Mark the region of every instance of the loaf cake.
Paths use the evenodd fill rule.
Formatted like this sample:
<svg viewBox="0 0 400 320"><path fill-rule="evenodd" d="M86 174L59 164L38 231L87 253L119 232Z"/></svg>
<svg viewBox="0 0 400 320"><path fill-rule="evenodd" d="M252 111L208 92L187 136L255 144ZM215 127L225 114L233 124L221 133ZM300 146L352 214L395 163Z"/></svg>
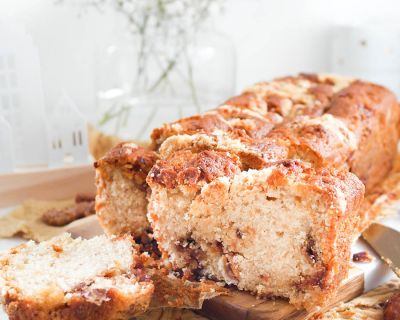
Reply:
<svg viewBox="0 0 400 320"><path fill-rule="evenodd" d="M133 245L133 241L129 236L118 238L109 239L104 236L96 237L89 240L73 239L67 234L38 244L31 241L13 249L1 259L1 270L0 277L2 302L11 320L33 319L38 320L59 319L74 320L127 319L143 312L148 308L155 286L147 279L141 279L135 276L134 270L137 256Z"/></svg>
<svg viewBox="0 0 400 320"><path fill-rule="evenodd" d="M275 296L287 298L292 304L309 309L325 304L335 292L340 282L348 273L351 242L375 217L359 210L365 192L370 192L389 172L395 155L398 137L399 109L395 96L383 87L363 81L331 76L302 74L257 84L236 97L230 99L214 110L168 124L153 131L151 152L155 152L158 158L147 175L148 218L164 258L172 263L175 269L198 279L205 277L221 281L264 297ZM118 199L113 204L108 202L105 206L118 206ZM117 198L130 197L125 193L120 193Z"/></svg>

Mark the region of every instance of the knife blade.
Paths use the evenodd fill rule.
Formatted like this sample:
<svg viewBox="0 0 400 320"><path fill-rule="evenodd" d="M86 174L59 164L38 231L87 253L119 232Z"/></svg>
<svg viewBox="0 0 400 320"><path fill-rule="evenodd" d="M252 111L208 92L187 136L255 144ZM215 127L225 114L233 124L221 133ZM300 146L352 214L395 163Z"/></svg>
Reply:
<svg viewBox="0 0 400 320"><path fill-rule="evenodd" d="M372 248L376 251L383 261L387 263L391 269L395 272L398 277L400 277L400 232L388 227L378 223L374 223L369 226L369 228L362 233L363 238L369 243Z"/></svg>

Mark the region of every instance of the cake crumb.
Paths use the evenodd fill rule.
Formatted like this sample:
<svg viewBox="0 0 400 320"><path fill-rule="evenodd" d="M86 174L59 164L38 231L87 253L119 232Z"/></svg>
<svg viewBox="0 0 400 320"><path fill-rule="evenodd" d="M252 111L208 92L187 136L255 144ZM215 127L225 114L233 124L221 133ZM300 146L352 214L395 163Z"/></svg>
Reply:
<svg viewBox="0 0 400 320"><path fill-rule="evenodd" d="M63 252L63 248L61 246L54 244L52 244L52 246L53 250L57 253L61 253Z"/></svg>
<svg viewBox="0 0 400 320"><path fill-rule="evenodd" d="M365 263L369 263L373 261L373 257L367 252L365 251L361 251L363 252L360 252L353 254L353 261L356 262Z"/></svg>

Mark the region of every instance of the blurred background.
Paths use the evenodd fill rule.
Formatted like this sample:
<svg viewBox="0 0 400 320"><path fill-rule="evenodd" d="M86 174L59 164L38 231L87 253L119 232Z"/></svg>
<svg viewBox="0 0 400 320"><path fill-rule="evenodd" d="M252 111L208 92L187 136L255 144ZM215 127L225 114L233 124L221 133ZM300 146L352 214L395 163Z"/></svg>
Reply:
<svg viewBox="0 0 400 320"><path fill-rule="evenodd" d="M152 128L166 122L213 107L255 82L300 72L323 72L345 74L375 81L383 84L400 94L400 2L396 0L343 0L331 1L309 0L99 0L1 0L0 5L0 96L0 128L9 132L10 139L3 141L3 147L8 144L14 155L14 166L25 166L21 158L26 146L40 148L36 143L39 138L47 143L35 162L58 163L65 160L65 155L49 154L45 148L56 150L66 145L54 132L61 128L68 118L77 129L84 122L105 133L128 139L146 140ZM72 149L87 139L85 133L78 129L72 133ZM68 151L67 156L73 155L73 151Z"/></svg>

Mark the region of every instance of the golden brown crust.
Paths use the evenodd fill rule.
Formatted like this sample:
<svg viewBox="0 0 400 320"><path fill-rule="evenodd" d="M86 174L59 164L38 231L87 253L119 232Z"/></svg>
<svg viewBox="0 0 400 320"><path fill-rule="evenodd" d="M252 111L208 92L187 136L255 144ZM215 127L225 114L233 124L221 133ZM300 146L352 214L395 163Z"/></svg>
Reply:
<svg viewBox="0 0 400 320"><path fill-rule="evenodd" d="M334 98L328 112L329 113L345 122L350 129L355 133L359 141L357 148L349 160L349 165L351 169L364 183L369 190L385 177L390 170L396 153L397 143L399 136L398 128L399 122L399 107L394 94L385 88L377 85L361 81L355 81L349 86L338 93Z"/></svg>
<svg viewBox="0 0 400 320"><path fill-rule="evenodd" d="M163 127L154 129L151 135L151 138L156 149L166 138L170 136L180 134L192 134L200 132L208 134L212 132L217 129L224 131L230 130L230 127L222 117L217 114L206 114L202 115L197 115L182 119L170 124L165 124Z"/></svg>
<svg viewBox="0 0 400 320"><path fill-rule="evenodd" d="M179 120L170 124L165 124L163 127L154 129L151 135L153 143L153 149L157 150L160 146L167 138L175 135L186 134L192 135L198 133L211 134L216 131L222 131L233 137L238 136L247 136L251 138L258 139L265 138L274 126L282 121L282 118L277 114L273 112L269 112L262 116L257 113L250 110L246 110L230 105L223 105L218 108L201 115L197 115Z"/></svg>
<svg viewBox="0 0 400 320"><path fill-rule="evenodd" d="M131 178L134 183L146 190L147 186L145 182L148 173L157 160L158 158L157 153L143 147L138 146L132 143L121 142L109 151L105 156L94 163L95 168L99 171L106 167L114 166L120 168Z"/></svg>
<svg viewBox="0 0 400 320"><path fill-rule="evenodd" d="M236 106L241 108L254 110L262 114L270 112L276 113L286 118L292 118L298 116L321 116L329 106L337 87L336 79L333 77L325 77L314 74L306 74L304 73L297 76L291 76L275 79L272 83L264 82L259 83L243 92L243 93L226 101L225 104ZM343 80L346 84L351 81Z"/></svg>
<svg viewBox="0 0 400 320"><path fill-rule="evenodd" d="M223 131L226 136L234 140L238 140L246 147L257 151L258 155L251 154L251 161L256 163L248 168L260 168L267 162L286 159L300 159L310 162L317 167L330 167L354 172L363 182L369 190L385 177L391 168L395 153L398 139L399 107L393 94L383 87L366 82L345 80L309 74L301 74L296 77L285 77L269 83L259 83L242 94L229 100L215 110L204 115L187 118L154 130L153 142L157 147L170 136L186 134L193 135L201 132L212 136L217 131ZM247 112L269 120L262 124L258 118L253 116L252 129L245 128ZM224 122L218 115L228 114L227 118L237 118L239 124L235 128L228 122ZM239 152L240 157L250 157L249 153ZM272 119L283 115L284 122L278 118ZM215 149L214 145L209 147Z"/></svg>
<svg viewBox="0 0 400 320"><path fill-rule="evenodd" d="M219 177L224 176L230 177L240 172L240 164L238 158L229 154L230 153L207 150L194 153L190 150L182 150L177 152L167 161L161 160L153 167L148 176L148 180L162 185L167 188L174 188L178 185L182 185L195 186L201 182L208 183Z"/></svg>
<svg viewBox="0 0 400 320"><path fill-rule="evenodd" d="M265 138L272 129L283 120L281 116L274 112L269 112L262 116L257 113L250 110L243 109L239 108L229 105L222 105L212 112L219 114L229 123L232 131L240 131L244 133L248 136L254 139L261 139Z"/></svg>
<svg viewBox="0 0 400 320"><path fill-rule="evenodd" d="M87 301L84 297L74 297L67 303L62 303L50 305L48 303L31 299L26 299L14 297L7 297L5 301L5 308L10 320L103 320L127 320L146 311L151 301L154 287L149 285L147 290L136 296L133 301L132 297L127 297L113 288L101 293L104 297L104 301L99 304Z"/></svg>
<svg viewBox="0 0 400 320"><path fill-rule="evenodd" d="M277 139L278 138L288 146L288 153L287 158L295 159L299 158L311 163L318 168L328 167L337 168L342 168L347 169L346 162L354 150L350 145L340 140L336 132L331 132L322 125L317 123L313 124L302 123L299 118L299 121L291 122L286 125L277 127L271 133L269 137Z"/></svg>

